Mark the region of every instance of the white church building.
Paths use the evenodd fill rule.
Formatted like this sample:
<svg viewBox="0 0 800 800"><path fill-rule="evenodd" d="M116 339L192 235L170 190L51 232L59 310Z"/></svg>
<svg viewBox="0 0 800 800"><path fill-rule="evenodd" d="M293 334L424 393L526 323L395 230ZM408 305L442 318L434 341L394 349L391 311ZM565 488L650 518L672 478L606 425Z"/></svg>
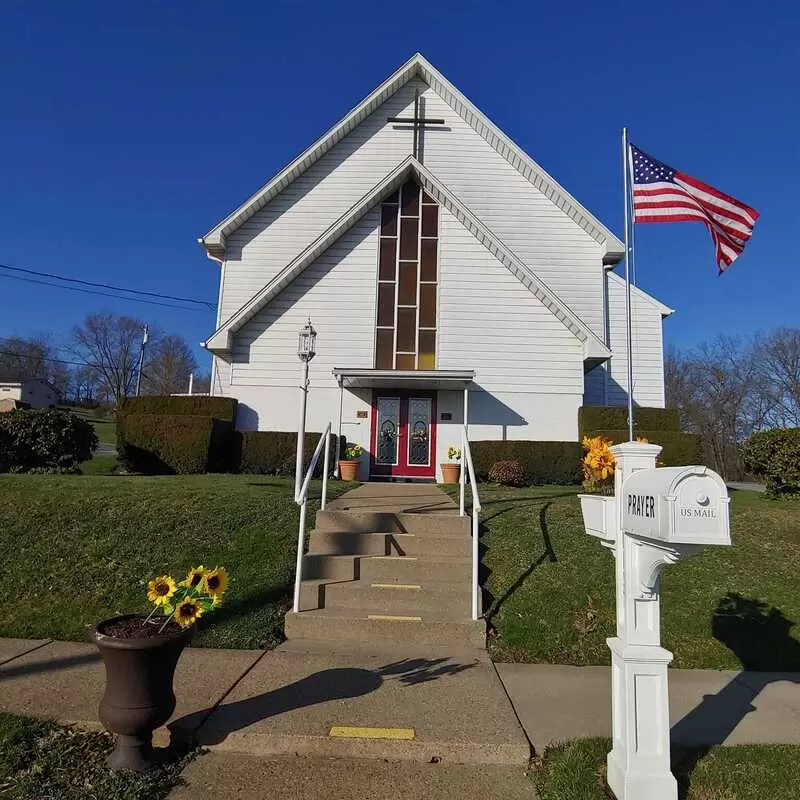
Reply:
<svg viewBox="0 0 800 800"><path fill-rule="evenodd" d="M450 445L459 446L466 412L470 440L577 441L579 406L627 404L627 366L624 281L612 270L624 256L624 244L498 128L422 56L418 53L291 163L200 240L208 256L220 264L218 327L204 344L213 355L212 394L238 398L238 429L296 431L300 402L301 366L297 356L298 332L310 318L318 334L310 372L307 430L322 432L330 421L333 431L364 448L360 476L438 477ZM662 319L673 311L639 289L632 292L636 405L664 407Z"/></svg>

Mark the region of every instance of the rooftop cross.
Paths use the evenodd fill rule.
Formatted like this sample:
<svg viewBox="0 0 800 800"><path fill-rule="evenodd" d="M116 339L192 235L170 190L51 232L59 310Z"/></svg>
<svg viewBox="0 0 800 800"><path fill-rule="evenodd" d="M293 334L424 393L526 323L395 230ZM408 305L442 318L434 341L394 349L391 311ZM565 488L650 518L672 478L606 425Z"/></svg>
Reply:
<svg viewBox="0 0 800 800"><path fill-rule="evenodd" d="M413 118L393 117L386 119L390 122L413 125L413 156L422 163L421 144L422 146L422 134L426 126L431 125L445 125L445 120L441 118L426 118L424 115L424 98L421 98L418 88L415 93Z"/></svg>

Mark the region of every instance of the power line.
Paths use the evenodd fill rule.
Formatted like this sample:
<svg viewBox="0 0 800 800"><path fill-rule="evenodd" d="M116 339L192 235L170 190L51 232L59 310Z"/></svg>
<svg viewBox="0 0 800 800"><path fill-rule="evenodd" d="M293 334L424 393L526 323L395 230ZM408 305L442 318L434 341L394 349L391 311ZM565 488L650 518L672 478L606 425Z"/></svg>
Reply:
<svg viewBox="0 0 800 800"><path fill-rule="evenodd" d="M198 312L206 309L196 308L150 300L145 298L131 297L72 286L66 286L52 283L47 281L24 277L20 275L11 275L0 273L0 278L4 278L63 289L77 292L84 293L154 305L181 310Z"/></svg>
<svg viewBox="0 0 800 800"><path fill-rule="evenodd" d="M67 365L95 367L96 366L87 362L81 362L65 360L57 358L29 354L10 351L4 351L0 350L0 355L3 355L13 357L24 360L27 359L34 360L55 362Z"/></svg>
<svg viewBox="0 0 800 800"><path fill-rule="evenodd" d="M63 276L51 273L43 272L20 267L16 267L0 263L0 269L27 274L49 279L115 291L141 295L153 298L171 300L205 306L212 309L216 307L209 301L135 289ZM57 286L59 284L44 284ZM72 288L63 286L59 288ZM127 299L137 299L135 298L123 298Z"/></svg>

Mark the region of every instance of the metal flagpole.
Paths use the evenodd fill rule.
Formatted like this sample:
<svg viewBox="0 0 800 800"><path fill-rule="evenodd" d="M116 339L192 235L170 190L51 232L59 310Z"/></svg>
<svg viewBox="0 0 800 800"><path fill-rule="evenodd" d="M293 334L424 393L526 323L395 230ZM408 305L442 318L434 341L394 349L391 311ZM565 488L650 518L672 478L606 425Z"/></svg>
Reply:
<svg viewBox="0 0 800 800"><path fill-rule="evenodd" d="M624 233L625 255L626 309L627 349L628 404L628 418L629 440L634 441L633 379L632 325L631 312L631 287L630 264L631 257L630 246L630 212L628 142L627 128L622 128L622 157L623 173L625 229Z"/></svg>

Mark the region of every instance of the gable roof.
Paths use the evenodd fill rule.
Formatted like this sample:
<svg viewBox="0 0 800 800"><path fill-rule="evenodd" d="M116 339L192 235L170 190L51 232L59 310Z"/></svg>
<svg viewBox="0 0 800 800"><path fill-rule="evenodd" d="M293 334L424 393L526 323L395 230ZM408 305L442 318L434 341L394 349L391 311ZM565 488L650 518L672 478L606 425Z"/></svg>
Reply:
<svg viewBox="0 0 800 800"><path fill-rule="evenodd" d="M426 192L451 213L553 313L584 345L584 357L603 360L611 355L610 351L586 324L559 298L557 294L511 251L454 195L425 167L414 156L409 156L346 212L245 304L225 321L203 345L211 351L229 351L232 346L233 334L262 309L303 271L376 205L399 188L410 177L414 177Z"/></svg>
<svg viewBox="0 0 800 800"><path fill-rule="evenodd" d="M662 303L654 297L633 284L631 284L631 288L632 294L639 297L652 305L661 313L662 317L668 317L676 311ZM612 271L607 271L608 279L616 282L624 287L626 281L619 275Z"/></svg>
<svg viewBox="0 0 800 800"><path fill-rule="evenodd" d="M278 194L347 135L400 88L413 78L420 77L507 161L596 241L605 247L604 264L615 264L624 256L624 245L620 240L494 124L421 55L417 53L336 124L239 207L198 240L211 258L222 261L225 255L226 238L268 203Z"/></svg>

